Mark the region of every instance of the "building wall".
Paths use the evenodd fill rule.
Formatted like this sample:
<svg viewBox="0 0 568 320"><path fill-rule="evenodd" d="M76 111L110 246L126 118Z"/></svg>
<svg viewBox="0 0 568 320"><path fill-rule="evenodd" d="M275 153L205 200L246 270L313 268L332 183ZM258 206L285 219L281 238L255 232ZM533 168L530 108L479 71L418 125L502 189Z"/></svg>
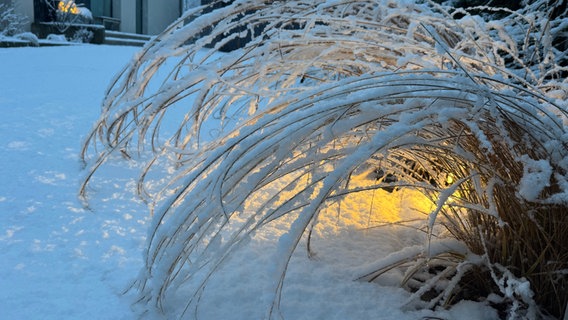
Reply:
<svg viewBox="0 0 568 320"><path fill-rule="evenodd" d="M119 30L123 32L148 34L155 35L161 32L181 15L182 0L91 0L92 11L94 16L102 15L109 16L120 19L120 25Z"/></svg>
<svg viewBox="0 0 568 320"><path fill-rule="evenodd" d="M144 20L143 25L145 25L143 32L147 34L154 35L158 34L174 21L181 16L181 4L180 0L163 0L159 1L151 0L145 0L143 9L144 13Z"/></svg>
<svg viewBox="0 0 568 320"><path fill-rule="evenodd" d="M117 4L118 6L118 13L121 20L120 27L120 31L124 32L133 33L137 33L136 17L137 19L136 12L136 4L137 0L119 0Z"/></svg>
<svg viewBox="0 0 568 320"><path fill-rule="evenodd" d="M182 8L185 12L187 10L198 6L201 5L202 0L181 0L182 2Z"/></svg>
<svg viewBox="0 0 568 320"><path fill-rule="evenodd" d="M18 0L14 1L8 0L0 0L0 3L6 3L6 4L11 2L14 3L15 7L15 12L22 15L27 17L28 21L28 22L25 26L25 30L23 31L29 32L31 29L31 24L34 20L34 15L33 0Z"/></svg>

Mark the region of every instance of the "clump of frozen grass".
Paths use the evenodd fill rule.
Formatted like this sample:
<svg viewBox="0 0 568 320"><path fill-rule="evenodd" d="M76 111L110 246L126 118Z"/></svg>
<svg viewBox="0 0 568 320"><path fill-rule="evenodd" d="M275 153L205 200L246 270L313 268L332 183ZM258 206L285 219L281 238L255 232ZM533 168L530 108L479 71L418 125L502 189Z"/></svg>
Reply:
<svg viewBox="0 0 568 320"><path fill-rule="evenodd" d="M420 4L385 1L242 1L235 1L211 12L204 6L190 11L147 45L117 77L107 93L102 115L85 144L84 153L98 152L85 183L100 166L115 154L133 157L148 149L155 154L141 174L139 190L154 208L143 270L136 284L145 307L162 310L189 280L202 284L187 300L186 310L196 306L209 278L249 235L281 217L295 217L287 233L280 238L269 317L275 314L288 263L302 236L316 222L319 212L334 200L379 188L411 188L422 191L436 205L426 222L430 240L421 251L406 249L388 259L361 269L360 277L370 280L395 266L408 272L403 284L414 292L410 307L433 307L447 305L461 299L487 298L511 316L561 315L567 300L566 214L567 191L566 106L561 99L554 101L546 94L562 92L566 87L553 76L562 71L552 42L535 42L548 36L551 24L537 24L547 12L512 12L500 22L488 22L465 11L458 20L449 8L432 3ZM174 163L173 177L156 193L144 189L145 178L159 170L165 159ZM366 186L350 184L351 175L366 170L379 170L397 178ZM220 52L238 41L244 46L228 54ZM445 247L447 236L467 245ZM437 225L445 226L446 232L435 232Z"/></svg>

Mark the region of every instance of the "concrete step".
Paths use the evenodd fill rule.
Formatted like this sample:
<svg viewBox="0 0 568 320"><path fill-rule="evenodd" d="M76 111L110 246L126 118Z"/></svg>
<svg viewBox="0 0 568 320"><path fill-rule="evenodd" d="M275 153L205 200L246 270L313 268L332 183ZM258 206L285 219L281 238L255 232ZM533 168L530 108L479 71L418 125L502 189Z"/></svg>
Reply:
<svg viewBox="0 0 568 320"><path fill-rule="evenodd" d="M138 40L149 41L152 37L153 36L140 34L132 33L121 32L109 30L105 30L105 37L115 38L128 39Z"/></svg>
<svg viewBox="0 0 568 320"><path fill-rule="evenodd" d="M145 40L131 39L121 38L109 37L105 37L104 44L111 45L133 46L137 46L141 47L145 45L147 41Z"/></svg>
<svg viewBox="0 0 568 320"><path fill-rule="evenodd" d="M132 33L121 32L109 30L105 30L105 39L104 43L110 45L138 46L143 46L147 42L152 39L152 36Z"/></svg>

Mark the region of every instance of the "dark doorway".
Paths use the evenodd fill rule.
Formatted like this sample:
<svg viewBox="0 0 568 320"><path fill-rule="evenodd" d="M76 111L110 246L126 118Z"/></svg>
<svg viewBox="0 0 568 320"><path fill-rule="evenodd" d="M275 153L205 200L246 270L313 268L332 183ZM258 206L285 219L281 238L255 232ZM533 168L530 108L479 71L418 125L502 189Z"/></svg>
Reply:
<svg viewBox="0 0 568 320"><path fill-rule="evenodd" d="M58 0L34 0L33 5L34 3L34 19L36 23L43 22L54 22L56 19L56 13L55 9L57 6Z"/></svg>

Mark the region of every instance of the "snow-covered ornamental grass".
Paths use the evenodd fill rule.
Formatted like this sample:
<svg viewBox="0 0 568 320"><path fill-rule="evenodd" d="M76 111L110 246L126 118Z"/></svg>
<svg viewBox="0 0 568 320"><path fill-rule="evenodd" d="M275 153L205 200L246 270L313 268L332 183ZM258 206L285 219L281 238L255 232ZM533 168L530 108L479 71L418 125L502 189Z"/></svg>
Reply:
<svg viewBox="0 0 568 320"><path fill-rule="evenodd" d="M563 53L554 45L568 22L557 7L562 2L537 1L518 11L485 7L458 9L428 1L241 1L210 8L199 7L189 12L146 46L116 79L107 93L102 115L85 146L85 159L92 165L89 177L114 154L132 157L151 155L140 177L140 193L148 200L153 215L145 255L145 265L133 288L139 292L140 304L152 311L162 310L183 300L182 316L191 317L204 288L225 260L265 225L289 218L292 222L278 244L270 303L266 306L268 318L277 315L288 262L303 236L309 238L326 208L340 205L348 197L368 197L379 189L390 191L408 189L421 191L433 205L415 232L426 232L426 242L418 247L410 247L358 268L352 279L371 282L396 269L405 272L400 284L413 293L408 308L433 308L449 306L461 300L485 300L505 318L563 316L568 299L568 176L567 83L561 78ZM243 47L229 53L221 52L237 42ZM200 283L191 293L184 289L186 283Z"/></svg>

